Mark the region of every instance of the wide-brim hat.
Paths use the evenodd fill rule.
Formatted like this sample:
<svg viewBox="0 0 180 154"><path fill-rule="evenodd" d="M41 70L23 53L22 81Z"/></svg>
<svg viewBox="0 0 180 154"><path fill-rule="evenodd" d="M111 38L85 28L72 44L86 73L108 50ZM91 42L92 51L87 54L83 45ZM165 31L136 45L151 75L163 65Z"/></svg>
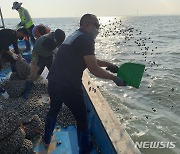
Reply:
<svg viewBox="0 0 180 154"><path fill-rule="evenodd" d="M16 1L16 2L13 3L13 5L12 9L19 9L17 8L21 7L22 3L20 3Z"/></svg>

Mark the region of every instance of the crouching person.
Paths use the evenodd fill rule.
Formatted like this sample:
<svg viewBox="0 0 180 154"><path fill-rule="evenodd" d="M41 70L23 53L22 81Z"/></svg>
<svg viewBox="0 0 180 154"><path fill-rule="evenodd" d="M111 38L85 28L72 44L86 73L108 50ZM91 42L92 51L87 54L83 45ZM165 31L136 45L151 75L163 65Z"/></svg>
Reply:
<svg viewBox="0 0 180 154"><path fill-rule="evenodd" d="M30 33L24 28L20 28L16 31L11 29L4 29L0 30L0 63L4 60L10 63L11 68L12 72L16 72L15 64L17 59L23 59L19 50L18 45L18 39L21 40ZM9 46L13 45L14 50L10 50L9 47ZM1 63L0 65L2 65Z"/></svg>
<svg viewBox="0 0 180 154"><path fill-rule="evenodd" d="M29 96L29 93L32 87L33 81L37 80L43 71L46 66L48 69L49 70L52 64L53 60L53 54L54 49L55 49L61 45L65 38L65 34L63 30L58 29L54 32L52 32L42 36L37 39L33 48L32 54L31 69L30 74L27 79L26 81L25 88L25 92L23 96L24 99L27 100Z"/></svg>

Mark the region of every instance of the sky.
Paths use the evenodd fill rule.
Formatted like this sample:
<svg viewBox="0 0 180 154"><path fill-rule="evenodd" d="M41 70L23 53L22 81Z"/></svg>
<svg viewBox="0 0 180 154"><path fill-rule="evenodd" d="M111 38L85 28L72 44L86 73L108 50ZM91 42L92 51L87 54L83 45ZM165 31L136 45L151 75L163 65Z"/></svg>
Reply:
<svg viewBox="0 0 180 154"><path fill-rule="evenodd" d="M22 6L26 8L29 12L31 14L32 18L61 17L81 17L83 14L88 13L92 13L98 16L110 16L133 15L172 15L176 14L180 15L180 0L22 0L17 2L22 2L23 4ZM11 9L14 1L12 0L0 0L0 6L2 10L4 18L19 18L18 13L17 11Z"/></svg>

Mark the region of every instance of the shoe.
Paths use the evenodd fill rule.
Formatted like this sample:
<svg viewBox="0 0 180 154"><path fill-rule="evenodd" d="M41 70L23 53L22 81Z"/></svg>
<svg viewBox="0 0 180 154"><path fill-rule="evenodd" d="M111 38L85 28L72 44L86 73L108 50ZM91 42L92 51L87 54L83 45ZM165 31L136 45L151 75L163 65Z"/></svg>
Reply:
<svg viewBox="0 0 180 154"><path fill-rule="evenodd" d="M48 148L50 144L46 144L44 140L44 137L42 137L41 141L44 145L47 149Z"/></svg>

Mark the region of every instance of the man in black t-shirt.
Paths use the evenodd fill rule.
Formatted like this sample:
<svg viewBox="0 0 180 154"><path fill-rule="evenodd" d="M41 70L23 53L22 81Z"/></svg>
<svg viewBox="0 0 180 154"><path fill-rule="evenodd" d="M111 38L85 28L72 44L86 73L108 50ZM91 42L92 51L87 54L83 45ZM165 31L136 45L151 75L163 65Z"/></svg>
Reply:
<svg viewBox="0 0 180 154"><path fill-rule="evenodd" d="M3 58L4 59L8 62L10 62L11 67L12 71L13 72L17 71L15 69L15 63L17 58L22 59L22 57L19 51L18 46L18 39L21 40L25 37L24 36L28 35L28 31L24 28L21 28L16 31L11 29L4 29L0 30L0 62L1 64ZM12 45L13 45L14 49L14 53L12 50L9 50L9 46Z"/></svg>
<svg viewBox="0 0 180 154"><path fill-rule="evenodd" d="M117 77L101 68L102 67L107 67L107 69L114 73L117 73L118 67L110 63L96 59L94 52L95 48L95 39L98 33L99 26L99 22L96 16L91 14L85 14L80 21L80 29L77 30L66 39L60 47L57 53L56 57L48 75L48 91L50 98L50 108L46 119L44 139L45 144L48 145L50 142L52 133L54 129L56 122L57 116L60 110L63 102L68 106L77 122L78 141L79 147L79 153L86 153L90 151L92 147L92 143L88 140L88 130L87 115L86 106L84 100L82 86L82 76L84 69L88 68L90 72L96 76L101 78L113 80L118 86L124 86L125 84L121 78Z"/></svg>

